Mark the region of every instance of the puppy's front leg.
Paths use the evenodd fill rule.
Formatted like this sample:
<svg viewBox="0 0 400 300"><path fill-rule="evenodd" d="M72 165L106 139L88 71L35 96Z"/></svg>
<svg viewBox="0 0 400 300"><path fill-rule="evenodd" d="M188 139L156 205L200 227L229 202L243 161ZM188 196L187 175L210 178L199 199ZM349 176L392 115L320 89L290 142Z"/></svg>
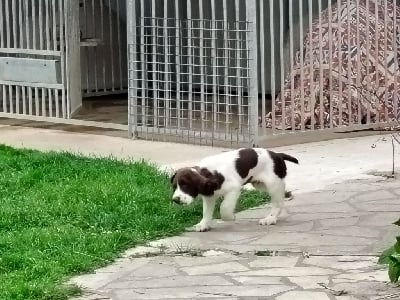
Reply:
<svg viewBox="0 0 400 300"><path fill-rule="evenodd" d="M212 197L203 197L203 217L201 221L197 224L194 226L194 230L198 232L202 232L207 231L210 229L211 223L213 219L213 214L215 207L216 199Z"/></svg>

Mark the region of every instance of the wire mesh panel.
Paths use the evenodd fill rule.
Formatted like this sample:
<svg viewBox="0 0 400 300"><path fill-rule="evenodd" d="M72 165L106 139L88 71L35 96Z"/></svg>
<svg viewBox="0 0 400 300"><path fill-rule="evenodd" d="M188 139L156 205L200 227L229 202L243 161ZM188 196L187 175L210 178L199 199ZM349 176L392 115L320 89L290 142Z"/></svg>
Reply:
<svg viewBox="0 0 400 300"><path fill-rule="evenodd" d="M66 59L71 53L71 48L68 42L72 34L68 29L72 29L75 21L73 6L68 1L60 0L36 0L32 1L16 0L0 0L0 114L5 115L20 115L68 118L72 108L69 99L75 95L69 88L73 85L73 81L65 75L73 70L74 64L68 65Z"/></svg>
<svg viewBox="0 0 400 300"><path fill-rule="evenodd" d="M128 4L128 14L129 88L129 121L131 134L138 138L165 140L214 145L219 143L238 144L254 144L256 137L257 107L255 94L257 72L252 72L255 66L257 57L252 50L255 42L255 21L249 18L248 2L256 1L232 0L171 1L154 0L150 1L130 0Z"/></svg>
<svg viewBox="0 0 400 300"><path fill-rule="evenodd" d="M267 2L259 1L259 33L261 64L260 77L261 105L259 123L261 134L265 136L284 133L347 130L367 128L399 128L399 101L398 92L400 81L400 74L398 50L400 46L399 17L400 11L399 0L382 1L378 0L307 0L291 1L276 0ZM272 74L269 78L263 74Z"/></svg>

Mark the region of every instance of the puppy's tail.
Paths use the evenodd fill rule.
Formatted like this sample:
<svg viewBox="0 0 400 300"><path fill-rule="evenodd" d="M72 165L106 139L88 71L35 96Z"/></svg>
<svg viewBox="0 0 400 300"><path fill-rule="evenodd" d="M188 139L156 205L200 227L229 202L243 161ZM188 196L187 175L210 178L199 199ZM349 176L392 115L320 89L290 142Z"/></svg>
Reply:
<svg viewBox="0 0 400 300"><path fill-rule="evenodd" d="M283 160L293 162L291 163L299 164L298 159L296 159L296 158L284 153L277 153L278 157L279 155Z"/></svg>

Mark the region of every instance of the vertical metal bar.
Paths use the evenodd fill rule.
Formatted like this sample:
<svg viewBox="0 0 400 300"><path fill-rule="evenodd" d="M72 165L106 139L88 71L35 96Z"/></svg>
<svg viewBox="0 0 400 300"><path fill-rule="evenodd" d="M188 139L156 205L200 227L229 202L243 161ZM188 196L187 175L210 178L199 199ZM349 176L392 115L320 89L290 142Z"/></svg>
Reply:
<svg viewBox="0 0 400 300"><path fill-rule="evenodd" d="M398 105L398 87L399 89L398 82L399 79L398 74L399 67L398 60L398 53L397 36L398 32L397 31L397 0L393 0L393 35L392 40L393 38L393 43L392 48L393 46L394 62L394 70L393 74L394 78L393 86L394 84L394 89L392 98L394 115L395 117L395 121L399 122Z"/></svg>
<svg viewBox="0 0 400 300"><path fill-rule="evenodd" d="M29 103L28 101L29 107L28 107L29 109L29 115L32 115L33 113L33 106L32 91L32 87L28 87L28 95Z"/></svg>
<svg viewBox="0 0 400 300"><path fill-rule="evenodd" d="M119 72L120 90L123 90L123 81L122 62L122 54L121 49L122 51L123 46L121 43L121 37L120 14L120 1L116 1L117 17L117 34L118 44L119 62L118 66ZM96 79L97 77L97 71L96 73Z"/></svg>
<svg viewBox="0 0 400 300"><path fill-rule="evenodd" d="M260 9L260 69L261 91L261 119L262 133L264 137L266 134L266 113L267 115L266 108L266 84L265 71L266 67L265 60L265 20L264 16L265 10L265 1L259 1ZM275 129L275 121L273 121L272 126L273 132ZM273 118L275 118L274 108L271 112L273 114ZM271 44L271 48L272 48L274 44ZM274 99L270 100L274 103ZM272 1L268 2L271 3ZM272 75L272 70L271 73Z"/></svg>
<svg viewBox="0 0 400 300"><path fill-rule="evenodd" d="M11 48L11 33L10 24L11 22L9 4L9 0L5 1L5 14L6 32L6 38L7 44L6 42L7 48ZM4 17L2 16L1 16L2 18ZM3 20L0 21L3 22Z"/></svg>
<svg viewBox="0 0 400 300"><path fill-rule="evenodd" d="M8 86L9 94L9 111L10 113L14 113L14 108L13 93L14 95L13 90L13 86L11 85Z"/></svg>
<svg viewBox="0 0 400 300"><path fill-rule="evenodd" d="M272 118L272 130L273 134L276 133L276 88L275 84L276 82L275 59L275 45L274 22L274 1L270 1L269 4L270 35L271 55L270 59L271 67L271 80L270 84L271 84ZM284 121L283 119L283 123L284 125Z"/></svg>
<svg viewBox="0 0 400 300"><path fill-rule="evenodd" d="M53 117L53 104L52 89L48 88L50 89L47 89L48 93L48 97L49 109L49 116L52 117Z"/></svg>
<svg viewBox="0 0 400 300"><path fill-rule="evenodd" d="M367 27L366 34L366 80L367 94L367 124L371 123L371 89L372 81L370 77L370 52L371 48L370 41L370 18L366 17L366 29ZM371 15L370 14L370 0L366 0L366 6L367 16Z"/></svg>
<svg viewBox="0 0 400 300"><path fill-rule="evenodd" d="M303 0L299 0L299 23L300 29L299 27L300 37L300 83L301 105L301 130L304 131L305 129L305 105L304 84L304 46L303 41L304 37L303 28Z"/></svg>
<svg viewBox="0 0 400 300"><path fill-rule="evenodd" d="M342 81L342 68L343 70L342 61L342 37L341 30L342 32L341 7L341 1L343 0L338 0L337 4L338 14L337 12L338 20L338 74L337 74L339 82L338 84L339 86L338 106L339 114L339 126L343 125L342 124L343 118L343 113L342 100L343 96L342 91L342 86L343 88Z"/></svg>
<svg viewBox="0 0 400 300"><path fill-rule="evenodd" d="M293 1L289 1L289 49L290 71L290 87L291 93L290 91L291 98L290 96L291 106L291 127L292 131L295 131L296 123L295 125L294 111L295 107L294 98L294 92L295 94L294 87L294 36L294 32L293 11Z"/></svg>
<svg viewBox="0 0 400 300"><path fill-rule="evenodd" d="M283 39L284 33L283 27L284 25L284 16L283 12L284 8L283 4L283 0L280 0L279 4L280 16L280 34L279 32L280 37L279 41L280 53L280 90L282 105L282 118L283 122L282 131L284 134L286 131L286 105L285 88L284 83L285 79L284 77L285 73L284 52L284 37Z"/></svg>
<svg viewBox="0 0 400 300"><path fill-rule="evenodd" d="M65 11L65 7L63 5L64 1L63 0L59 0L59 17L60 27L59 38L60 42L61 62L61 77L63 85L62 94L62 101L63 117L66 118L67 111L69 115L69 109L66 108L67 104L67 102L69 103L66 98L66 91L65 89L67 85L66 80L66 64L67 64L65 52L65 40L66 34L64 31L66 27L64 16Z"/></svg>
<svg viewBox="0 0 400 300"><path fill-rule="evenodd" d="M360 0L356 0L356 26L357 28L356 33L356 37L357 59L357 64L356 68L357 72L356 79L356 87L357 109L357 116L358 124L361 124L361 118L362 120L361 111L362 105L361 101L363 100L362 97L362 92L363 94L361 83L361 65L360 32ZM367 27L367 31L368 33L368 29Z"/></svg>
<svg viewBox="0 0 400 300"><path fill-rule="evenodd" d="M92 47L93 53L93 62L94 60L93 66L94 70L94 74L93 78L95 86L95 91L97 94L98 90L98 82L97 63L97 47ZM92 14L92 32L93 38L96 38L97 36L97 28L95 10L95 0L92 0L91 4ZM113 56L113 52L110 52L111 56ZM120 48L120 47L119 43L117 47ZM115 1L118 3L119 3L119 1ZM101 3L102 0L100 0ZM116 27L119 28L119 26ZM111 11L111 6L110 9Z"/></svg>
<svg viewBox="0 0 400 300"><path fill-rule="evenodd" d="M13 25L13 47L16 48L18 47L18 41L17 18L17 13L16 0L12 0L12 7ZM2 16L1 13L0 16Z"/></svg>
<svg viewBox="0 0 400 300"><path fill-rule="evenodd" d="M62 110L63 118L68 118L70 113L69 112L69 102L66 101L66 93L65 89L62 89L61 92L62 106Z"/></svg>
<svg viewBox="0 0 400 300"><path fill-rule="evenodd" d="M101 40L103 43L105 39L104 28L105 24L104 23L104 0L100 0L100 18L101 36ZM103 56L101 59L102 63L102 67L103 87L103 91L106 91L106 58L104 55L104 50L103 52ZM136 12L135 9L135 1L133 0L129 0L129 4L133 7L132 10L128 10L128 12L131 11ZM128 18L128 23L134 17L136 21L136 16L130 16L130 18ZM132 25L136 30L136 23L132 23L131 27ZM136 31L134 35L136 36ZM136 45L136 41L134 44ZM128 135L131 136L131 135L132 134Z"/></svg>
<svg viewBox="0 0 400 300"><path fill-rule="evenodd" d="M52 35L53 43L53 50L56 51L57 51L57 25L56 12L57 14L56 7L56 1L58 0L51 0L52 4L53 24L52 22L53 36ZM61 31L61 28L60 29Z"/></svg>
<svg viewBox="0 0 400 300"><path fill-rule="evenodd" d="M59 99L59 91L58 89L54 89L55 101L56 113L56 117L59 118L60 116ZM65 105L64 107L62 103L62 114L64 117L65 113Z"/></svg>
<svg viewBox="0 0 400 300"><path fill-rule="evenodd" d="M7 105L7 96L6 85L1 85L0 87L2 87L2 98L3 108L3 112L6 113L8 112Z"/></svg>
<svg viewBox="0 0 400 300"><path fill-rule="evenodd" d="M379 61L379 34L380 34L378 25L379 15L379 5L378 1L375 1L375 52L375 63L376 65ZM379 123L380 121L380 113L379 108L380 104L380 100L379 98L375 96L375 100L376 114L376 122ZM379 82L378 69L376 69L375 84L375 89L378 90L379 86Z"/></svg>
<svg viewBox="0 0 400 300"><path fill-rule="evenodd" d="M322 1L318 0L318 13L319 31L318 29L319 37L319 105L320 113L319 118L320 122L320 129L324 129L325 126L324 121L324 83L323 79L324 67L322 41L323 37L322 32ZM328 26L330 27L332 26L331 22L333 21L328 17ZM332 40L329 36L329 40L330 46L332 44ZM329 46L329 55L331 55L331 49ZM328 10L330 10L331 9L328 3ZM331 15L331 11L329 11L328 14ZM310 32L312 32L312 28L310 28ZM314 115L314 111L312 111L313 116ZM329 64L331 64L331 61L329 61ZM309 40L312 41L312 38Z"/></svg>
<svg viewBox="0 0 400 300"><path fill-rule="evenodd" d="M29 2L25 1L27 2L24 1L25 24L26 40L26 48L30 48L30 34L29 17Z"/></svg>
<svg viewBox="0 0 400 300"><path fill-rule="evenodd" d="M333 128L333 111L334 113L333 106L333 67L332 63L333 59L333 47L332 24L333 20L332 15L332 0L328 0L328 37L329 43L328 41L329 55L329 109L329 119L330 125L329 123L330 128ZM324 113L323 111L324 107L323 98L323 91L321 91L322 96L320 99L322 121L321 128L323 128L322 124L323 124Z"/></svg>
<svg viewBox="0 0 400 300"><path fill-rule="evenodd" d="M36 36L36 1L32 1L31 4L32 2L31 20L32 18L32 49L37 49Z"/></svg>
<svg viewBox="0 0 400 300"><path fill-rule="evenodd" d="M37 86L34 90L35 98L34 96L35 100L35 115L38 116L40 115L39 110L40 112L39 108L40 110L39 103L39 92Z"/></svg>
<svg viewBox="0 0 400 300"><path fill-rule="evenodd" d="M348 102L348 112L349 124L347 125L351 126L353 122L352 121L353 116L352 115L352 85L351 70L352 66L351 57L351 18L350 1L347 1L346 5L347 13L347 42L348 46L347 49L347 80Z"/></svg>
<svg viewBox="0 0 400 300"><path fill-rule="evenodd" d="M389 76L388 67L388 28L387 28L389 24L388 19L388 6L387 1L384 1L384 53L384 63L385 67L384 71L385 93L384 91L385 111L385 122L389 122L388 115L388 109L389 105L388 100L388 87L389 89L388 82L388 74ZM394 7L394 11L398 8Z"/></svg>
<svg viewBox="0 0 400 300"><path fill-rule="evenodd" d="M23 86L21 87L22 91L22 112L25 116L27 114L26 103L26 87Z"/></svg>
<svg viewBox="0 0 400 300"><path fill-rule="evenodd" d="M170 74L170 57L168 39L168 1L164 1L164 7L163 11L164 15L163 22L164 46L164 80L166 89L164 99L164 106L165 104L164 113L164 127L165 129L169 127L170 117L170 103L171 99Z"/></svg>
<svg viewBox="0 0 400 300"><path fill-rule="evenodd" d="M164 85L165 89L164 96L164 132L165 134L165 129L169 127L170 109L171 94L169 82L169 73L170 67L169 69L170 63L169 61L170 57L169 53L168 36L168 1L164 1L163 14L164 14L163 19L163 25L164 47Z"/></svg>
<svg viewBox="0 0 400 300"><path fill-rule="evenodd" d="M310 88L309 105L308 109L310 113L311 117L311 130L315 130L315 105L316 99L315 101L314 82L314 72L313 49L313 33L312 35L313 30L312 26L313 14L313 1L315 0L308 0L308 10L309 22L308 26L309 38L309 58L308 56L309 61L308 65L310 69L309 71L310 81ZM323 40L319 40L319 44L321 45Z"/></svg>
<svg viewBox="0 0 400 300"><path fill-rule="evenodd" d="M180 112L181 104L181 84L180 80L181 78L180 55L180 32L179 11L179 0L175 0L175 36L176 40L175 42L176 46L175 51L176 51L175 55L176 59L176 82L177 110L177 119L178 117L177 124L178 122L177 127L179 130L181 127L181 110Z"/></svg>
<svg viewBox="0 0 400 300"><path fill-rule="evenodd" d="M248 55L248 65L249 69L247 73L250 78L249 83L250 83L249 104L250 111L249 116L250 133L253 137L252 146L258 146L258 84L257 45L257 9L256 0L248 0L247 4L246 13L246 22L251 25L250 30L248 30L246 35L249 42L247 43L248 47L248 52L245 54Z"/></svg>
<svg viewBox="0 0 400 300"><path fill-rule="evenodd" d="M158 122L159 118L158 114L159 110L158 108L159 94L159 81L158 74L157 41L157 36L158 34L156 26L156 7L155 0L151 0L151 23L152 31L151 29L152 35L152 63L151 82L151 86L153 94L153 100L152 98L153 108L153 125L158 131L159 129Z"/></svg>
<svg viewBox="0 0 400 300"><path fill-rule="evenodd" d="M111 56L110 54L111 72L112 90L113 91L115 91L115 81L114 62L114 57L113 52L114 54L113 48L114 46L112 40L113 42L113 28L111 4L111 0L108 0L109 8L109 14L110 38L110 50Z"/></svg>
<svg viewBox="0 0 400 300"><path fill-rule="evenodd" d="M242 96L243 92L241 76L241 66L242 60L241 53L244 51L241 49L240 34L240 0L235 0L235 28L236 34L235 38L236 58L235 69L236 67L236 75L237 97L238 105L239 119L238 126L239 130L239 134L242 135L243 133L243 121L244 117L243 106L243 98Z"/></svg>
<svg viewBox="0 0 400 300"><path fill-rule="evenodd" d="M187 8L188 30L188 70L189 88L188 86L189 97L188 110L189 126L188 130L193 128L193 56L192 35L192 13L191 2L193 1L188 1L187 4ZM188 133L188 137L189 139L189 135Z"/></svg>
<svg viewBox="0 0 400 300"><path fill-rule="evenodd" d="M216 32L217 28L216 13L215 0L211 0L211 9L212 19L211 23L212 33L211 41L212 45L211 53L212 57L212 78L213 100L213 116L212 123L213 121L212 140L212 145L215 140L215 134L217 130L217 125L218 119L217 110L218 108L217 103L218 99L217 88L217 61L216 40Z"/></svg>
<svg viewBox="0 0 400 300"><path fill-rule="evenodd" d="M20 114L20 86L16 86L16 114Z"/></svg>
<svg viewBox="0 0 400 300"><path fill-rule="evenodd" d="M141 80L141 106L142 104L141 112L141 116L142 128L147 124L147 94L148 90L147 85L147 72L145 59L146 59L145 55L145 51L148 51L145 47L145 27L146 23L145 20L144 0L140 0L140 17L141 15L140 22L140 52L141 58L140 60L142 65L141 68L142 75Z"/></svg>
<svg viewBox="0 0 400 300"><path fill-rule="evenodd" d="M86 87L86 92L89 93L90 91L90 84L89 80L90 76L90 58L91 58L89 54L90 49L87 47L81 48L84 53L85 53L86 59L85 77ZM88 5L87 0L83 1L83 10L84 18L83 23L84 21L83 32L82 34L85 39L88 35L88 23L89 19L88 12ZM111 9L110 5L108 9ZM109 55L112 55L112 51L111 54ZM109 42L112 43L112 41Z"/></svg>
<svg viewBox="0 0 400 300"><path fill-rule="evenodd" d="M205 114L206 109L205 102L205 88L204 90L205 84L206 70L204 60L205 55L204 44L204 13L203 0L199 0L199 16L200 38L200 50L199 48L200 53L201 85L200 87L201 91L200 100L201 102L200 107L201 113L200 111L201 117L201 129L200 138L201 140L201 136L205 131L205 118L206 112ZM239 118L240 120L240 115Z"/></svg>
<svg viewBox="0 0 400 300"><path fill-rule="evenodd" d="M0 47L3 48L4 48L4 25L3 27L4 22L2 20L0 23ZM0 1L0 16L2 17L4 16L3 5L3 1ZM24 0L19 0L22 1ZM3 98L4 100L4 97Z"/></svg>
<svg viewBox="0 0 400 300"><path fill-rule="evenodd" d="M41 104L42 112L42 116L46 117L47 113L46 112L46 90L47 89L43 88L41 90Z"/></svg>
<svg viewBox="0 0 400 300"><path fill-rule="evenodd" d="M24 48L23 28L23 3L25 3L25 1L23 0L19 0L19 10L18 14L19 28L19 46L20 48ZM0 6L1 4L2 0L1 2L0 0ZM1 38L0 38L1 41L3 39ZM0 23L1 25L1 21Z"/></svg>
<svg viewBox="0 0 400 300"><path fill-rule="evenodd" d="M43 0L39 0L38 4L39 8L39 49L42 50L44 49L44 39L43 32L44 34L43 23ZM60 29L61 31L61 28Z"/></svg>
<svg viewBox="0 0 400 300"><path fill-rule="evenodd" d="M50 50L50 15L49 0L45 0L45 20L46 26L45 30L46 34L46 50Z"/></svg>
<svg viewBox="0 0 400 300"><path fill-rule="evenodd" d="M230 129L230 115L231 101L230 94L228 89L229 81L228 82L229 76L229 63L228 54L229 56L228 47L228 18L227 5L226 0L223 0L223 16L224 38L224 49L223 53L224 57L224 87L225 109L225 140L227 140L227 135L229 135Z"/></svg>
<svg viewBox="0 0 400 300"><path fill-rule="evenodd" d="M132 113L132 108L136 109L135 108L137 100L137 87L136 64L136 7L136 3L132 0L127 0L127 33L128 55L128 121L128 135L130 138L135 136L132 134L137 131L132 129L137 126L135 124L136 117L136 113ZM103 14L103 5L101 0L100 3L101 18L102 18ZM101 37L103 40L103 21L101 20ZM103 69L103 81L104 79L104 68ZM104 57L102 60L104 66Z"/></svg>

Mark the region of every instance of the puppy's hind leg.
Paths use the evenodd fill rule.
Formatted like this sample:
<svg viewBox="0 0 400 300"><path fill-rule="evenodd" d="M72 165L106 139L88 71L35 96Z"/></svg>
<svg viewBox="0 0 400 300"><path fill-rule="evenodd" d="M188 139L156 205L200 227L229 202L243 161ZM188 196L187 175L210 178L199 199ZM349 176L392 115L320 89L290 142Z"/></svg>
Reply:
<svg viewBox="0 0 400 300"><path fill-rule="evenodd" d="M271 196L271 210L269 211L267 216L259 221L260 225L271 225L276 224L279 215L281 211L284 206L285 194L285 185L283 180L279 179L274 180L266 183L267 188L270 196Z"/></svg>
<svg viewBox="0 0 400 300"><path fill-rule="evenodd" d="M238 190L234 190L230 192L225 195L220 207L220 211L221 219L224 221L231 221L235 220L235 216L234 213L236 206L238 198L239 200L241 190L240 189Z"/></svg>

